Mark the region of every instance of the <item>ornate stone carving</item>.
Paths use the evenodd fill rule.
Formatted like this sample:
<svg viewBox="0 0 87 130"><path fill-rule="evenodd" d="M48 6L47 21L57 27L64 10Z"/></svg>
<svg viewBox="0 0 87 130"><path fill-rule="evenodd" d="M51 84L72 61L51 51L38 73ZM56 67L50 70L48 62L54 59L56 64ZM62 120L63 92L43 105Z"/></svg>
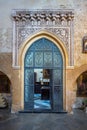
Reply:
<svg viewBox="0 0 87 130"><path fill-rule="evenodd" d="M69 28L44 28L44 30L46 30L54 34L60 38L65 44L68 51L69 51L69 46L68 41L69 43L69 36L68 38L69 34ZM18 31L18 40L17 38L18 48L19 48L22 43L32 34L41 30L43 29L41 28L36 28L38 27L34 28L19 28Z"/></svg>
<svg viewBox="0 0 87 130"><path fill-rule="evenodd" d="M40 25L43 25L41 24L46 25L48 25L46 24L50 22L50 25L52 25L55 20L55 24L61 24L61 21L66 21L67 22L72 20L74 16L72 12L73 11L68 10L70 11L53 10L52 11L48 10L39 10L33 11L25 10L21 11L23 10L13 10L12 17L13 15L14 21L19 22L21 21L22 23L23 21L28 22L26 21L30 22L31 25L38 25L39 20L40 21Z"/></svg>
<svg viewBox="0 0 87 130"><path fill-rule="evenodd" d="M13 20L13 41L14 39L13 44L13 66L18 66L18 51L20 47L20 46L29 36L34 34L41 30L45 30L50 32L57 36L60 40L62 40L65 45L66 48L69 56L69 65L73 65L73 49L72 51L73 45L73 39L72 41L73 33L73 21L74 15L72 10L63 10L65 11L59 10L31 10L33 11L27 10L13 10L12 14Z"/></svg>

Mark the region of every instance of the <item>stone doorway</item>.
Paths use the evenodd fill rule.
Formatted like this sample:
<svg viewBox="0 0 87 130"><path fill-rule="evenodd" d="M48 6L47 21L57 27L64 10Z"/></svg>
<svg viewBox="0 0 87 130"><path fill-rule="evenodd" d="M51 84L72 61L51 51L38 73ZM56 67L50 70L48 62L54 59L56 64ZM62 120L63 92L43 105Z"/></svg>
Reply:
<svg viewBox="0 0 87 130"><path fill-rule="evenodd" d="M63 58L61 53L59 49L54 43L49 40L45 38L41 38L41 39L35 41L28 49L25 55L24 62L24 109L25 111L38 112L38 111L43 112L43 111L45 112L49 111L50 112L59 112L63 111ZM40 107L44 104L43 101L44 99L45 105L46 103L49 107L48 108L44 107ZM35 100L36 96L40 99L37 102L36 99ZM37 76L40 75L40 76L37 82ZM36 73L39 72L41 73ZM41 76L42 74L42 78ZM46 75L47 74L49 75ZM40 105L37 105L38 104Z"/></svg>

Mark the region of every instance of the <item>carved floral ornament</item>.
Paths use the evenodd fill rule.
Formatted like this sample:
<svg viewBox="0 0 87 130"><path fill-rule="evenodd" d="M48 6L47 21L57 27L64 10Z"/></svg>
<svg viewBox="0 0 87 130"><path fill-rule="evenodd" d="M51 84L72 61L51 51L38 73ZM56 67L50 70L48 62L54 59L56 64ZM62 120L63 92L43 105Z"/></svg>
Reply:
<svg viewBox="0 0 87 130"><path fill-rule="evenodd" d="M38 31L45 30L52 33L58 37L65 45L69 58L69 65L73 65L73 50L70 49L73 49L73 39L72 41L73 33L73 24L74 14L72 10L40 10L14 10L12 11L13 27L13 67L15 67L19 66L18 61L18 52L20 48L20 45L23 44L26 39L30 36L38 32Z"/></svg>

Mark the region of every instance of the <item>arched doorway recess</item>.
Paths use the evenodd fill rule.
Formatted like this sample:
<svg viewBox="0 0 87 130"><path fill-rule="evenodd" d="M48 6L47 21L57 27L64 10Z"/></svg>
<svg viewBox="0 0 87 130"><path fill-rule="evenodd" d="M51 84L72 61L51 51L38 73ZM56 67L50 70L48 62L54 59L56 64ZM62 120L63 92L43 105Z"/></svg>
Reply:
<svg viewBox="0 0 87 130"><path fill-rule="evenodd" d="M7 108L11 109L12 98L11 95L12 97L11 92L11 82L7 75L0 71L0 108Z"/></svg>
<svg viewBox="0 0 87 130"><path fill-rule="evenodd" d="M87 71L84 72L78 77L77 82L77 97L87 97Z"/></svg>
<svg viewBox="0 0 87 130"><path fill-rule="evenodd" d="M63 111L63 57L60 50L59 49L53 42L45 38L40 38L42 39L37 40L28 48L24 58L24 110L33 111L39 111L44 112L42 111L48 112L46 111L53 112L59 112Z"/></svg>

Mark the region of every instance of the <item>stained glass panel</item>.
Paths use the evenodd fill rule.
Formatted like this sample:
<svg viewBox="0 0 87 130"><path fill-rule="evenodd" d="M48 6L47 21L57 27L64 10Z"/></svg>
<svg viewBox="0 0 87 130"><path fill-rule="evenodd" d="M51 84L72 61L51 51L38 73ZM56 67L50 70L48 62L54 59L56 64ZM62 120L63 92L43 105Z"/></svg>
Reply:
<svg viewBox="0 0 87 130"><path fill-rule="evenodd" d="M24 79L25 87L25 102L29 102L29 101L33 100L33 88L34 78L34 74L33 69L25 69L25 81Z"/></svg>
<svg viewBox="0 0 87 130"><path fill-rule="evenodd" d="M43 67L43 52L35 52L35 67Z"/></svg>
<svg viewBox="0 0 87 130"><path fill-rule="evenodd" d="M35 44L35 50L43 50L43 39L40 39L36 41Z"/></svg>
<svg viewBox="0 0 87 130"><path fill-rule="evenodd" d="M29 91L28 90L29 86L25 86L25 102L28 102L29 100Z"/></svg>
<svg viewBox="0 0 87 130"><path fill-rule="evenodd" d="M43 49L44 51L49 50L53 51L52 50L52 46L53 47L50 41L46 39L43 39Z"/></svg>
<svg viewBox="0 0 87 130"><path fill-rule="evenodd" d="M25 63L25 67L33 67L33 52L28 52L27 56L26 54Z"/></svg>
<svg viewBox="0 0 87 130"><path fill-rule="evenodd" d="M55 45L53 45L53 51L55 51L59 53L61 55L59 48Z"/></svg>
<svg viewBox="0 0 87 130"><path fill-rule="evenodd" d="M53 59L54 62L53 63L54 67L62 67L62 59L61 54L60 56L58 52L54 52L53 55L54 58Z"/></svg>
<svg viewBox="0 0 87 130"><path fill-rule="evenodd" d="M44 52L44 66L47 67L52 67L52 52Z"/></svg>
<svg viewBox="0 0 87 130"><path fill-rule="evenodd" d="M24 81L25 85L32 85L33 83L33 78L34 80L33 74L33 72L34 74L33 69L25 69L25 83Z"/></svg>
<svg viewBox="0 0 87 130"><path fill-rule="evenodd" d="M53 107L55 111L58 111L59 101L59 94L58 96L59 92L59 88L58 87L54 87L54 91L53 102Z"/></svg>
<svg viewBox="0 0 87 130"><path fill-rule="evenodd" d="M62 70L60 69L54 69L53 72L53 80L54 86L57 85L61 85L62 83Z"/></svg>

